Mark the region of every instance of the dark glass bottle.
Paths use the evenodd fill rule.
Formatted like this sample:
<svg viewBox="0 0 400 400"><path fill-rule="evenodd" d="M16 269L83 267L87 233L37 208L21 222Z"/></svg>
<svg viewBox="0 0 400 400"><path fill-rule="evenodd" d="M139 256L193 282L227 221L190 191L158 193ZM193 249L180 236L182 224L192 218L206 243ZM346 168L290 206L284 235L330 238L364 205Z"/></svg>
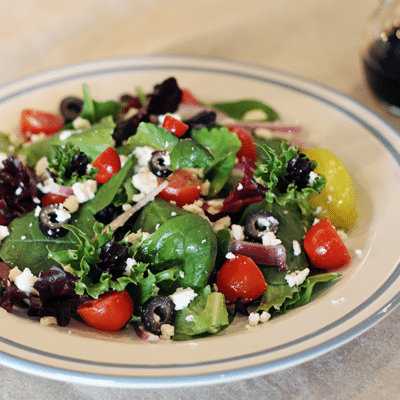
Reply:
<svg viewBox="0 0 400 400"><path fill-rule="evenodd" d="M400 1L388 0L381 2L380 6L370 19L367 24L362 53L362 59L367 82L372 92L379 102L393 114L400 116Z"/></svg>

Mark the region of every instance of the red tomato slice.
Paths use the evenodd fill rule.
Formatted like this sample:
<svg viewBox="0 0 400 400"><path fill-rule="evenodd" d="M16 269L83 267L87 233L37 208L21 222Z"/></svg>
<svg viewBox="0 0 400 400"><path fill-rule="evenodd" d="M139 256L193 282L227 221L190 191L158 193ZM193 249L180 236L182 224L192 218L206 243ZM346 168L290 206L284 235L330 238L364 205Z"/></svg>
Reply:
<svg viewBox="0 0 400 400"><path fill-rule="evenodd" d="M90 300L84 303L78 308L77 312L86 323L98 329L109 331L116 331L124 327L131 317L134 308L132 299L126 290L120 292L114 291L101 296L97 299Z"/></svg>
<svg viewBox="0 0 400 400"><path fill-rule="evenodd" d="M202 182L192 173L186 170L182 169L177 169L167 178L166 178L169 183L167 187L157 195L167 201L174 201L177 205L181 207L186 204L191 204L195 201L199 199L202 187ZM160 184L163 180L159 179Z"/></svg>
<svg viewBox="0 0 400 400"><path fill-rule="evenodd" d="M230 125L231 126L227 126L230 131L236 133L242 145L241 149L238 151L237 156L239 160L244 157L251 161L256 161L257 157L257 148L255 144L255 140L250 130L239 126Z"/></svg>
<svg viewBox="0 0 400 400"><path fill-rule="evenodd" d="M311 262L315 267L328 270L341 267L352 259L341 238L328 218L325 218L310 228L305 236L303 244L306 252L309 257Z"/></svg>
<svg viewBox="0 0 400 400"><path fill-rule="evenodd" d="M62 204L67 198L68 197L63 195L52 193L48 193L44 195L42 199L42 207L53 204Z"/></svg>
<svg viewBox="0 0 400 400"><path fill-rule="evenodd" d="M181 103L184 104L191 104L200 105L201 103L192 93L190 90L183 88L182 91Z"/></svg>
<svg viewBox="0 0 400 400"><path fill-rule="evenodd" d="M175 136L180 137L184 135L188 128L188 125L170 115L166 115L163 122L162 127L167 130L173 133Z"/></svg>
<svg viewBox="0 0 400 400"><path fill-rule="evenodd" d="M44 135L50 136L59 131L64 125L64 121L62 117L58 115L53 113L29 109L24 109L21 114L20 123L21 130L25 138L29 141L32 134L38 134L42 132L46 134Z"/></svg>
<svg viewBox="0 0 400 400"><path fill-rule="evenodd" d="M219 291L224 294L227 302L235 302L239 297L243 298L245 303L256 299L264 293L267 288L267 284L261 271L251 258L238 254L234 258L230 259L223 264L217 275L216 283Z"/></svg>
<svg viewBox="0 0 400 400"><path fill-rule="evenodd" d="M118 154L112 147L108 147L107 149L96 158L92 164L92 166L98 168L98 172L95 178L96 181L100 183L105 183L114 175L121 169L121 163L120 158Z"/></svg>

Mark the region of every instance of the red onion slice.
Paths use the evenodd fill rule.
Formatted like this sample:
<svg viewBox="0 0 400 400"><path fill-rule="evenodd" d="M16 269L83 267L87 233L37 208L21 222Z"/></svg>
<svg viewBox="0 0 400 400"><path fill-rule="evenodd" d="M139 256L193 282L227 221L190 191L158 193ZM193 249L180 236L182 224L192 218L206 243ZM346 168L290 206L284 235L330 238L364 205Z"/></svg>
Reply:
<svg viewBox="0 0 400 400"><path fill-rule="evenodd" d="M288 268L286 261L286 251L283 245L270 246L266 246L262 245L262 244L244 241L233 241L231 251L234 254L240 254L246 256L250 258L257 264L272 266L277 266L279 272L285 272Z"/></svg>
<svg viewBox="0 0 400 400"><path fill-rule="evenodd" d="M147 331L141 326L137 323L136 324L135 322L134 327L135 332L140 339L144 341L153 342L157 341L160 339L159 336L153 334Z"/></svg>

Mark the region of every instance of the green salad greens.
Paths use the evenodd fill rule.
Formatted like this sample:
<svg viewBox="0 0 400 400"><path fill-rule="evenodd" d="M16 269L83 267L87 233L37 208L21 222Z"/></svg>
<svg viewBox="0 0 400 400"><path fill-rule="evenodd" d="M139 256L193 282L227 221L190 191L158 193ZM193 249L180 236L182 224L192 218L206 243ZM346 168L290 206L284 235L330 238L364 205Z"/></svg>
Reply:
<svg viewBox="0 0 400 400"><path fill-rule="evenodd" d="M195 115L185 116L180 111L182 91L174 78L168 78L147 94L140 88L129 98L138 105L130 117L124 114L130 103L112 100L100 102L93 99L87 85L83 84L83 106L73 122L67 124L58 132L44 132L49 136L44 140L21 144L12 143L6 134L0 135L0 153L2 161L0 172L0 212L1 232L0 258L3 266L1 307L11 311L12 307L28 300L30 316L55 316L59 325L67 325L71 315L97 327L96 320L107 316L96 316L96 302L104 302L112 315L125 315L120 327L132 324L138 329L175 340L184 340L216 334L230 325L240 314L251 315L251 321L263 321L312 301L314 286L323 287L340 276L340 273L319 271L312 266L303 245L304 236L314 223L316 210L310 203L310 196L320 193L325 184L325 177L315 173L316 163L302 154L299 148L282 139L258 140L253 132L247 131L256 155L253 160L239 155L244 143L240 133L214 121L218 112L243 123L249 112L261 110L265 115L259 123L279 120L279 114L269 105L253 99L199 105ZM261 274L261 293L251 297L251 274L235 282L237 272L223 282L221 270L245 257L252 260ZM119 305L107 300L116 292L130 295ZM166 114L172 116L173 127L168 130L163 122ZM176 135L175 128L185 128L183 136ZM277 229L270 228L271 217L279 225ZM88 320L83 309L92 313ZM106 176L105 182L99 179L100 173ZM8 196L12 189L17 196ZM238 294L231 299L231 290Z"/></svg>

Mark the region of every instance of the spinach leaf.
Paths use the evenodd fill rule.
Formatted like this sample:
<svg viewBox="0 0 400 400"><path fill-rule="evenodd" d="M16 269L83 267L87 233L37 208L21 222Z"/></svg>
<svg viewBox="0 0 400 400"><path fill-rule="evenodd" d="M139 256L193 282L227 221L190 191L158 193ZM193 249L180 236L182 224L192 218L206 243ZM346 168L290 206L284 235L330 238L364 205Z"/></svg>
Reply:
<svg viewBox="0 0 400 400"><path fill-rule="evenodd" d="M95 197L82 207L88 209L90 213L95 214L109 205L114 199L120 189L131 175L132 168L136 162L135 158L131 156L125 163L123 167L120 171L110 178L108 182L102 185L96 193Z"/></svg>
<svg viewBox="0 0 400 400"><path fill-rule="evenodd" d="M54 135L43 141L33 143L26 147L21 148L19 154L26 156L27 162L28 164L33 166L43 157L50 159L55 156L55 151L52 145L57 145L61 146L69 143L76 146L90 158L93 160L104 151L107 147L112 146L112 135L114 131L115 125L111 117L105 117L102 121L83 131L77 131L70 136L65 140L60 140L61 131Z"/></svg>
<svg viewBox="0 0 400 400"><path fill-rule="evenodd" d="M216 126L210 128L203 128L199 130L192 130L191 135L192 138L204 147L208 149L214 158L213 162L205 168L204 172L205 176L210 182L209 196L212 197L216 195L224 186L231 174L235 163L236 154L242 145L236 134L229 131L226 127Z"/></svg>
<svg viewBox="0 0 400 400"><path fill-rule="evenodd" d="M49 269L55 262L48 258L48 249L55 251L67 250L75 247L78 243L77 239L69 232L64 238L54 239L47 238L41 231L39 227L38 217L35 216L35 210L19 218L14 219L9 226L10 235L4 239L0 248L0 257L8 264L13 267L17 266L21 269L26 267L31 269L33 275L38 275L41 270ZM93 216L83 210L79 210L74 215L73 224L78 225L88 233L93 235L92 229L95 221Z"/></svg>
<svg viewBox="0 0 400 400"><path fill-rule="evenodd" d="M175 329L175 334L172 339L176 341L194 339L191 337L209 333L210 334L214 334L229 325L229 318L225 303L225 299L222 293L216 292L211 292L208 285L187 307L177 312L174 325Z"/></svg>
<svg viewBox="0 0 400 400"><path fill-rule="evenodd" d="M86 84L82 85L83 95L83 105L82 110L80 116L83 118L88 120L92 123L99 122L103 118L108 116L112 116L113 120L116 120L119 116L122 108L122 104L111 100L104 102L98 102L93 99L90 94L89 88Z"/></svg>
<svg viewBox="0 0 400 400"><path fill-rule="evenodd" d="M149 203L143 208L133 226L131 231L136 232L142 229L142 232L153 233L156 229L156 227L161 225L168 220L174 217L181 215L186 215L190 213L180 207L170 203L160 198L156 198L155 200Z"/></svg>
<svg viewBox="0 0 400 400"><path fill-rule="evenodd" d="M184 273L182 277L179 277L178 282L182 287L201 287L205 285L214 266L217 249L216 238L211 226L208 221L201 217L193 214L188 214L175 217L165 222L141 244L136 255L136 259L150 264L150 270L155 273L160 272L173 266L181 268Z"/></svg>
<svg viewBox="0 0 400 400"><path fill-rule="evenodd" d="M279 115L275 109L268 105L260 101L252 99L245 99L231 102L223 102L213 103L212 106L218 110L237 120L242 120L247 112L252 111L261 110L266 114L266 118L261 121L275 121L279 119Z"/></svg>
<svg viewBox="0 0 400 400"><path fill-rule="evenodd" d="M308 260L305 252L302 246L304 236L306 232L306 228L302 218L300 209L291 203L287 206L283 206L277 203L270 203L264 200L262 202L251 204L245 211L240 222L241 225L244 225L246 219L249 214L255 211L262 210L268 211L277 217L280 222L280 226L278 231L276 237L282 241L282 245L285 247L286 251L288 269L287 274L299 270L303 270L309 266ZM266 279L267 283L285 283L285 273L280 273L274 268L261 268ZM295 255L293 247L293 241L297 241L303 249L299 255Z"/></svg>
<svg viewBox="0 0 400 400"><path fill-rule="evenodd" d="M181 168L203 168L208 166L213 162L213 157L209 151L205 147L201 145L197 142L191 139L184 139L180 140L172 150L170 155L171 169L173 170Z"/></svg>
<svg viewBox="0 0 400 400"><path fill-rule="evenodd" d="M171 151L179 141L179 138L172 133L168 131L163 128L151 123L141 122L138 127L136 134L129 138L125 147L124 153L126 153L128 147L132 151L135 147L140 146L148 146L153 148L156 150L166 150Z"/></svg>

